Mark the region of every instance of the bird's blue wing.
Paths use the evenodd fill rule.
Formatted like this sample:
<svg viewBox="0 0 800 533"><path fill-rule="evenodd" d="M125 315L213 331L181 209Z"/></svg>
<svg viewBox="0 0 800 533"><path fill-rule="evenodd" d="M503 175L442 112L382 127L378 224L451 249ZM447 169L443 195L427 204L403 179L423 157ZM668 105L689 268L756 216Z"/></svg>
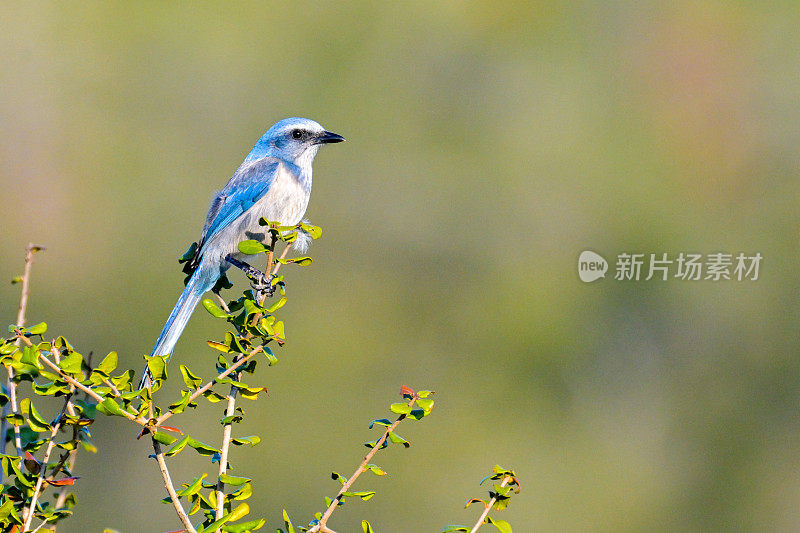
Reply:
<svg viewBox="0 0 800 533"><path fill-rule="evenodd" d="M269 189L272 184L280 162L276 158L262 158L256 162L243 164L230 179L226 185L213 200L207 216L206 221L198 246L201 251L204 244L253 206Z"/></svg>

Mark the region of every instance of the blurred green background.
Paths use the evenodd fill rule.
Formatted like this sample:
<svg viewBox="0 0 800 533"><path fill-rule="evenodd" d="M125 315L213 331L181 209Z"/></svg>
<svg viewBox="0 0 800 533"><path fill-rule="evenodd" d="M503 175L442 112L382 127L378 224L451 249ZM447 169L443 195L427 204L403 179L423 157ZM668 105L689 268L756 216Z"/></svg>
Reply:
<svg viewBox="0 0 800 533"><path fill-rule="evenodd" d="M518 531L796 531L800 526L800 456L797 231L800 222L799 10L796 2L441 2L155 3L5 3L0 14L0 180L3 193L0 280L21 273L24 246L29 240L48 247L34 265L29 321L45 320L83 352L119 351L123 367L139 369L182 287L177 258L199 234L208 203L267 127L284 116L306 116L347 137L347 143L323 150L317 158L309 218L326 232L312 248L313 266L287 269L290 302L282 311L289 339L276 368L261 368L255 381L269 386L269 397L245 404L249 416L236 434L263 434L261 446L233 451L233 468L253 472L257 494L249 503L254 514L269 517L265 532L279 526L282 507L304 524L337 489L328 472L351 473L364 453L368 420L382 416L402 385L437 390L435 415L400 431L413 447L387 449L377 460L391 475L365 478L358 486L379 492L369 503L353 502L335 513L332 528L352 533L364 517L380 532L437 531L447 523L474 523L478 509L462 510L465 499L485 492L476 483L497 463L516 470L524 487L503 517ZM147 446L126 421L102 418L92 431L102 453L77 459L79 512L58 531L166 531L180 527L170 508L157 502L164 492ZM618 253L760 252L764 257L758 281L579 281L576 257L587 248L612 261ZM198 310L178 346L175 358L210 376L214 356L204 340L222 336L222 325ZM219 406L174 420L203 441L219 441ZM212 468L186 452L173 461L173 477L180 482ZM8 324L14 321L19 286L0 284L0 311Z"/></svg>

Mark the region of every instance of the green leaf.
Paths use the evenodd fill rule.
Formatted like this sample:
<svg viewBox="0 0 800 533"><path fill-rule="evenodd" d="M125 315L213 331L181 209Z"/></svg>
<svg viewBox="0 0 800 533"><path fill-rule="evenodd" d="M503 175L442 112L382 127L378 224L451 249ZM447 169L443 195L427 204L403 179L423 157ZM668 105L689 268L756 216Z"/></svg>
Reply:
<svg viewBox="0 0 800 533"><path fill-rule="evenodd" d="M470 528L468 527L456 525L446 525L441 531L441 533L443 533L462 532L460 531L469 532Z"/></svg>
<svg viewBox="0 0 800 533"><path fill-rule="evenodd" d="M116 352L112 351L105 357L97 367L97 370L99 370L109 376L116 368L118 364L118 355Z"/></svg>
<svg viewBox="0 0 800 533"><path fill-rule="evenodd" d="M371 422L370 423L368 428L371 429L376 425L380 425L383 426L388 427L393 423L389 420L384 418L385 419L376 419Z"/></svg>
<svg viewBox="0 0 800 533"><path fill-rule="evenodd" d="M497 520L493 519L489 516L487 516L487 522L494 525L501 533L513 533L510 525L507 521L503 520Z"/></svg>
<svg viewBox="0 0 800 533"><path fill-rule="evenodd" d="M304 256L303 257L287 258L280 258L276 259L277 262L283 264L296 264L302 266L310 265L313 261L312 257Z"/></svg>
<svg viewBox="0 0 800 533"><path fill-rule="evenodd" d="M18 414L11 413L5 416L5 418L9 424L16 426L20 426L25 424L25 419L22 415Z"/></svg>
<svg viewBox="0 0 800 533"><path fill-rule="evenodd" d="M113 416L125 416L125 412L123 410L115 400L111 398L106 398L101 403L97 405L97 410L106 415Z"/></svg>
<svg viewBox="0 0 800 533"><path fill-rule="evenodd" d="M420 390L422 391L418 391L417 394L418 398L427 398L429 395L434 394L434 391L426 390Z"/></svg>
<svg viewBox="0 0 800 533"><path fill-rule="evenodd" d="M265 519L260 519L258 520L244 522L237 524L226 525L222 527L222 531L229 533L247 533L261 528L266 523Z"/></svg>
<svg viewBox="0 0 800 533"><path fill-rule="evenodd" d="M146 356L147 366L151 374L155 380L160 380L167 379L166 364L169 355L165 355L163 356Z"/></svg>
<svg viewBox="0 0 800 533"><path fill-rule="evenodd" d="M373 497L377 493L373 491L365 491L353 492L347 491L341 493L342 496L349 497L360 497L363 501L367 501Z"/></svg>
<svg viewBox="0 0 800 533"><path fill-rule="evenodd" d="M231 316L218 306L210 299L203 299L202 304L207 311L216 318L227 318Z"/></svg>
<svg viewBox="0 0 800 533"><path fill-rule="evenodd" d="M364 467L379 476L383 476L388 474L386 472L382 469L376 465L372 464L368 464Z"/></svg>
<svg viewBox="0 0 800 533"><path fill-rule="evenodd" d="M285 525L286 529L287 527L286 533L295 533L294 527L293 526L291 522L285 509L283 511L283 518Z"/></svg>
<svg viewBox="0 0 800 533"><path fill-rule="evenodd" d="M202 487L202 483L203 479L207 477L208 473L204 473L199 477L194 479L192 483L185 488L176 492L179 497L192 495L200 491Z"/></svg>
<svg viewBox="0 0 800 533"><path fill-rule="evenodd" d="M39 432L51 431L52 429L49 423L43 419L34 406L29 398L23 398L20 403L20 409L27 414L29 418L28 422L32 430Z"/></svg>
<svg viewBox="0 0 800 533"><path fill-rule="evenodd" d="M170 445L175 442L177 438L164 432L160 431L156 431L152 436L153 439L162 444L166 445Z"/></svg>
<svg viewBox="0 0 800 533"><path fill-rule="evenodd" d="M403 444L403 446L407 448L410 447L410 443L406 440L395 433L393 432L389 432L388 435L390 441L394 443Z"/></svg>
<svg viewBox="0 0 800 533"><path fill-rule="evenodd" d="M35 325L27 328L27 332L33 335L40 335L44 334L47 330L47 325L44 321L40 323Z"/></svg>
<svg viewBox="0 0 800 533"><path fill-rule="evenodd" d="M265 307L265 311L269 313L273 313L285 305L287 301L287 297L282 297L276 302L272 305L266 308Z"/></svg>
<svg viewBox="0 0 800 533"><path fill-rule="evenodd" d="M203 395L208 401L212 403L216 403L225 400L225 397L211 389L207 389L203 394Z"/></svg>
<svg viewBox="0 0 800 533"><path fill-rule="evenodd" d="M71 352L68 356L64 357L58 365L61 370L70 375L73 376L81 374L81 368L83 360L82 355L76 352Z"/></svg>
<svg viewBox="0 0 800 533"><path fill-rule="evenodd" d="M246 240L238 243L238 250L242 253L248 255L254 255L262 253L269 251L269 248L261 242L254 240Z"/></svg>
<svg viewBox="0 0 800 533"><path fill-rule="evenodd" d="M190 389L195 390L199 387L203 379L193 374L189 368L185 365L181 364L179 368L181 372L184 382Z"/></svg>
<svg viewBox="0 0 800 533"><path fill-rule="evenodd" d="M421 408L426 411L430 411L433 407L434 403L434 400L427 398L423 398L425 399L418 399L416 403Z"/></svg>
<svg viewBox="0 0 800 533"><path fill-rule="evenodd" d="M224 353L228 353L231 351L229 347L225 344L219 342L213 341L207 341L207 344L211 347Z"/></svg>
<svg viewBox="0 0 800 533"><path fill-rule="evenodd" d="M235 476L232 476L227 474L223 474L219 476L219 480L223 483L227 485L239 486L251 481L251 478Z"/></svg>
<svg viewBox="0 0 800 533"><path fill-rule="evenodd" d="M343 485L347 482L347 478L346 478L337 472L333 471L331 474L332 479L337 481L341 484Z"/></svg>
<svg viewBox="0 0 800 533"><path fill-rule="evenodd" d="M187 407L197 408L197 404L191 401L191 393L185 389L181 391L182 396L181 399L174 403L169 405L169 410L174 413L178 414L184 412Z"/></svg>
<svg viewBox="0 0 800 533"><path fill-rule="evenodd" d="M316 240L322 236L322 228L318 226L313 225L304 223L301 222L300 227L304 232L308 234L311 238Z"/></svg>
<svg viewBox="0 0 800 533"><path fill-rule="evenodd" d="M246 444L253 446L257 445L261 441L260 437L254 435L238 438L233 438L231 441L232 444L239 446Z"/></svg>
<svg viewBox="0 0 800 533"><path fill-rule="evenodd" d="M200 455L211 456L220 452L221 451L197 440L192 438L190 438L187 443L191 447L195 449Z"/></svg>
<svg viewBox="0 0 800 533"><path fill-rule="evenodd" d="M361 524L363 533L374 533L374 531L368 521L364 520L362 520Z"/></svg>
<svg viewBox="0 0 800 533"><path fill-rule="evenodd" d="M12 278L11 283L12 284L22 283L23 279L22 276L14 276L16 277Z"/></svg>
<svg viewBox="0 0 800 533"><path fill-rule="evenodd" d="M274 336L280 341L285 340L284 325L283 321L276 321L273 326Z"/></svg>
<svg viewBox="0 0 800 533"><path fill-rule="evenodd" d="M263 346L263 351L268 361L269 366L272 366L278 363L278 360L276 356L275 356L270 348L266 346Z"/></svg>
<svg viewBox="0 0 800 533"><path fill-rule="evenodd" d="M182 438L167 451L164 455L168 457L171 457L181 452L185 448L189 441L191 437L188 435L186 435Z"/></svg>
<svg viewBox="0 0 800 533"><path fill-rule="evenodd" d="M397 414L407 414L411 412L412 408L409 404L405 403L394 403L389 406L391 411Z"/></svg>

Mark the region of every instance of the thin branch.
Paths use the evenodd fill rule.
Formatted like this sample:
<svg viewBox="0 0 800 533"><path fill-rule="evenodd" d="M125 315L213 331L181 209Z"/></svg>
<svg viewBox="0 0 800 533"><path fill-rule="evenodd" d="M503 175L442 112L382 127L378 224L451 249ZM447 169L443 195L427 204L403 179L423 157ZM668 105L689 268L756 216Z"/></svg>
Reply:
<svg viewBox="0 0 800 533"><path fill-rule="evenodd" d="M30 276L33 258L33 254L38 251L44 249L43 247L37 246L32 243L29 243L26 248L25 264L24 271L22 278L22 291L18 311L16 325L20 327L24 327L26 320L26 314L28 298L30 293Z"/></svg>
<svg viewBox="0 0 800 533"><path fill-rule="evenodd" d="M478 520L469 533L476 533L485 522L486 518L488 514L495 504L497 500L496 496L490 499L486 504L485 508L483 512L480 516ZM500 485L500 487L504 487L512 480L512 476L506 476Z"/></svg>
<svg viewBox="0 0 800 533"><path fill-rule="evenodd" d="M229 422L224 425L222 443L220 454L218 480L216 488L216 520L220 520L223 516L224 510L224 484L220 478L227 473L227 466L232 430L232 422ZM235 413L235 406L237 389L231 385L229 394L227 396L227 405L225 413L225 417L232 417ZM239 382L239 373L236 373L234 380ZM222 531L218 527L217 532Z"/></svg>
<svg viewBox="0 0 800 533"><path fill-rule="evenodd" d="M189 533L197 533L186 513L180 503L179 498L174 488L163 454L161 447L159 442L153 438L152 441L156 459L167 491L174 508L185 528Z"/></svg>
<svg viewBox="0 0 800 533"><path fill-rule="evenodd" d="M59 509L63 508L70 493L70 486L62 486L58 492L54 508ZM68 454L66 458L67 469L70 473L74 471L77 460L77 455L79 451L77 444ZM75 418L78 414L70 396L70 398L67 404L67 412L69 416ZM52 351L56 365L61 363L61 354L59 349ZM79 430L77 426L73 426L73 441L78 441L79 434ZM52 533L56 533L58 524L54 523L49 531ZM89 352L87 364L91 367L91 361L93 352ZM70 384L70 392L73 396L75 392L75 387ZM37 530L47 524L47 519L37 527ZM51 342L51 346L55 346L56 342L54 338ZM59 466L63 466L63 459Z"/></svg>
<svg viewBox="0 0 800 533"><path fill-rule="evenodd" d="M45 352L39 352L39 359L57 373L71 385L85 393L99 403L102 403L105 399L93 390L66 373L55 363L42 354ZM127 419L142 426L146 425L146 421L122 409L120 410ZM26 337L18 335L18 337L32 347L32 344Z"/></svg>
<svg viewBox="0 0 800 533"><path fill-rule="evenodd" d="M352 475L345 482L337 495L333 500L320 519L318 524L309 529L309 533L321 533L330 532L326 525L328 520L339 504L344 499L343 493L348 492L350 488L359 476L367 470L366 465L369 464L372 458L381 448L391 432L406 418L407 414L401 414L392 425L388 427L372 448ZM418 398L415 393L412 398L407 404L411 408Z"/></svg>
<svg viewBox="0 0 800 533"><path fill-rule="evenodd" d="M24 327L26 320L27 305L30 292L30 281L33 258L34 253L44 248L29 243L26 247L25 262L24 270L21 281L21 293L16 320L17 327ZM11 412L16 415L19 414L16 393L16 382L14 381L15 373L12 366L8 365L6 368L8 375L8 383L7 388L9 395ZM19 425L13 425L15 447L18 456L22 458L21 429ZM7 430L7 421L3 417L3 421L0 425L0 434L3 441L2 452L5 453L5 437ZM15 345L20 346L19 338Z"/></svg>
<svg viewBox="0 0 800 533"><path fill-rule="evenodd" d="M23 514L24 520L22 531L28 530L34 516L38 499L42 491L42 486L45 480L47 467L52 451L55 446L56 437L63 423L64 416L72 394L68 395L60 412L57 421L52 428L51 433L41 464L41 466L31 501L30 506L26 508ZM54 476L57 472L58 468L53 473Z"/></svg>
<svg viewBox="0 0 800 533"><path fill-rule="evenodd" d="M223 379L235 371L245 363L260 352L263 351L263 346L259 346L255 348L248 354L232 364L229 368L219 374L214 378L201 387L194 391L188 400L187 404L193 401L208 390L219 380ZM155 426L159 426L174 415L175 413L171 411L167 411L157 418L153 424Z"/></svg>
<svg viewBox="0 0 800 533"><path fill-rule="evenodd" d="M279 259L284 259L288 254L288 252L292 245L287 245L284 249ZM278 270L279 270L282 263L276 262L272 271L272 276L277 275ZM271 264L272 260L272 255L270 255L268 264ZM269 253L272 254L272 252ZM269 272L269 267L268 270Z"/></svg>
<svg viewBox="0 0 800 533"><path fill-rule="evenodd" d="M221 444L218 478L216 489L216 520L220 520L223 516L225 499L224 488L224 484L221 479L227 472L227 467L233 424L229 422L223 426L222 446ZM232 417L235 413L235 407L237 391L236 387L231 386L227 397L227 405L225 413L225 417ZM276 239L273 238L272 245L267 257L267 273L273 268L274 255L273 251ZM259 313L254 316L251 323L255 326L263 315ZM266 292L260 297L259 305L263 305L266 296ZM234 380L239 382L241 373L237 371L234 375ZM289 247L287 246L283 252L282 259L287 254ZM253 336L248 333L245 337L249 339ZM215 530L219 533L222 529ZM239 362L235 360L234 363Z"/></svg>

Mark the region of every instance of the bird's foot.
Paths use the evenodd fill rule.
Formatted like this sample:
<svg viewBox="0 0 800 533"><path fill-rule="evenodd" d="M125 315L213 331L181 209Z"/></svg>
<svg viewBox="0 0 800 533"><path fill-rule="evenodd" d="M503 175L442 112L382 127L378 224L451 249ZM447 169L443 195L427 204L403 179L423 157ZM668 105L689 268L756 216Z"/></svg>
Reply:
<svg viewBox="0 0 800 533"><path fill-rule="evenodd" d="M274 275L268 275L247 263L240 261L229 255L225 259L234 266L242 270L247 277L251 282L251 286L255 292L259 300L263 297L272 297L276 289L272 282Z"/></svg>

